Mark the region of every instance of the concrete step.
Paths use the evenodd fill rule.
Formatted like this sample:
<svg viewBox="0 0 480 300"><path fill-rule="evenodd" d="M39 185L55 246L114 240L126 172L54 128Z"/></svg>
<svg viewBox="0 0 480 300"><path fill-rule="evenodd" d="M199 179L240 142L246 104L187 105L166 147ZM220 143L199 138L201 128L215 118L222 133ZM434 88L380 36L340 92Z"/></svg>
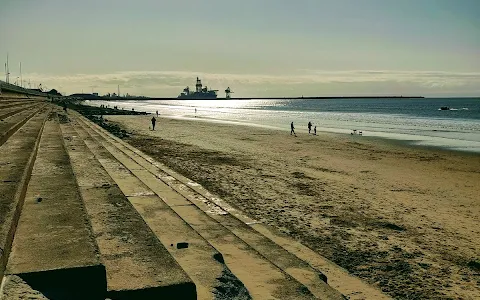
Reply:
<svg viewBox="0 0 480 300"><path fill-rule="evenodd" d="M55 115L51 114L45 124L41 137L37 155L27 189L24 202L7 265L6 274L18 276L34 289L40 291L49 298L64 299L105 299L106 279L105 268L100 262L98 251L92 232L70 163L69 158L64 147L59 125Z"/></svg>
<svg viewBox="0 0 480 300"><path fill-rule="evenodd" d="M31 100L12 100L10 101L0 101L0 111L3 111L4 109L21 106L25 105L29 105L37 103L37 101Z"/></svg>
<svg viewBox="0 0 480 300"><path fill-rule="evenodd" d="M373 296L377 299L391 299L380 291L354 276L349 275L347 271L341 268L300 243L289 238L268 226L250 218L206 190L200 185L177 173L135 148L112 135L108 135L112 142L117 144L123 151L144 167L203 210L210 214L215 219L227 227L238 236L281 268L308 287L315 296L328 295L332 297L341 297L337 290L349 295L350 299L366 299L366 295ZM323 279L326 283L328 278L329 287L324 284Z"/></svg>
<svg viewBox="0 0 480 300"><path fill-rule="evenodd" d="M32 118L0 147L0 176L0 279L2 278L10 251L13 238L20 213L31 172L36 156L38 144L41 132L49 110L45 108Z"/></svg>
<svg viewBox="0 0 480 300"><path fill-rule="evenodd" d="M3 120L7 118L25 110L27 110L35 106L35 105L39 105L41 103L31 103L25 104L27 103L21 103L23 104L17 106L5 108L0 108L0 120Z"/></svg>
<svg viewBox="0 0 480 300"><path fill-rule="evenodd" d="M23 111L4 119L0 123L0 146L14 133L21 127L41 109L45 105L38 105L40 106L35 106L27 110Z"/></svg>
<svg viewBox="0 0 480 300"><path fill-rule="evenodd" d="M5 275L4 279L0 288L0 299L3 300L49 300L46 295L39 291L34 289L31 285L20 277L16 275Z"/></svg>
<svg viewBox="0 0 480 300"><path fill-rule="evenodd" d="M281 260L277 263L280 267L286 261L290 267L285 271L310 288L315 295L324 289L323 284L318 282L318 278L328 280L328 285L353 300L371 299L391 299L391 298L359 278L349 274L347 270L343 269L334 263L302 244L280 233L274 228L252 219L230 205L217 196L212 194L201 186L155 160L117 137L109 134L96 124L89 123L89 125L110 140L138 163L183 195L227 227L232 228L243 228L237 221L232 220L231 216L247 225L262 235L262 237L256 234L252 235L253 240L249 241L250 234L248 230L243 234L237 230L234 230L238 236L242 236L246 241L266 256L270 257L268 253L258 248L270 243L264 240L263 236L297 257L297 259L291 257L285 260L286 256L272 252L273 257ZM313 268L319 276L311 282L308 276L302 279L303 275L313 274L309 267L293 268L292 272L288 270L298 258ZM301 270L300 278L294 274ZM191 190L196 191L196 195L191 193ZM232 221L234 226L228 224Z"/></svg>
<svg viewBox="0 0 480 300"><path fill-rule="evenodd" d="M237 297L243 294L248 294L242 284L231 273L222 261L219 252L211 246L169 208L162 200L146 187L143 183L133 176L101 146L90 138L90 137L78 124L74 124L75 130L70 136L77 136L89 146L98 160L92 158L88 165L93 166L99 164L95 173L105 172L104 168L112 176L128 199L170 253L185 271L189 274L196 286L198 299L211 299L213 295L219 295L228 298L248 299ZM185 248L180 246L186 241L190 244Z"/></svg>
<svg viewBox="0 0 480 300"><path fill-rule="evenodd" d="M15 99L20 100L18 99L27 100L32 100L36 99L41 100L47 100L47 97L40 96L34 95L28 95L20 94L12 92L9 92L3 89L2 90L0 96L0 102L5 101L9 101Z"/></svg>
<svg viewBox="0 0 480 300"><path fill-rule="evenodd" d="M84 203L92 225L96 240L99 246L101 258L106 267L108 296L114 299L196 299L197 296L194 283L173 258L169 252L156 237L115 182L104 169L94 155L100 155L100 159L109 160L96 151L91 152L84 141L86 135L75 131L69 123L65 122L61 126L65 143ZM221 265L217 263L217 269L211 269L214 274L219 267L221 275ZM207 273L203 277L209 277ZM61 118L67 120L66 116ZM196 258L206 258L201 256Z"/></svg>
<svg viewBox="0 0 480 300"><path fill-rule="evenodd" d="M359 278L349 274L347 270L343 269L334 263L302 244L280 233L276 229L250 218L224 201L220 197L213 195L198 184L160 163L117 137L109 134L96 124L89 123L89 125L110 140L138 163L183 195L227 227L232 228L243 228L243 226L229 225L230 222L237 223L231 216L249 226L263 236L253 235L253 240L249 241L249 230L243 235L240 231L235 231L237 235L241 236L250 244L266 256L272 257L268 253L258 248L271 242L264 241L264 237L281 247L298 258L286 258L286 255L278 255L274 252L273 259L277 258L281 261L277 262L280 267L282 262L288 262L289 267L286 271L309 288L316 295L326 287L317 279L328 281L329 286L354 300L359 300L371 298L382 300L391 298ZM297 259L301 260L313 268L320 277L312 277L312 271L307 267L299 267L304 263L300 263L290 271L288 270ZM315 280L309 283L309 277L302 278L305 273ZM196 195L191 193L191 190L195 191ZM296 275L299 270L303 271Z"/></svg>
<svg viewBox="0 0 480 300"><path fill-rule="evenodd" d="M218 250L222 253L227 265L232 271L243 283L254 298L273 298L292 299L313 298L311 292L302 284L286 273L227 228L208 215L179 193L160 180L153 174L138 164L130 157L112 145L108 140L109 135L95 130L91 122L81 122L85 129L122 164L152 191L156 194L203 237ZM340 294L327 286L322 280L317 279L324 291L323 295L318 293L321 299L343 299ZM313 277L318 277L318 272L313 272ZM330 295L324 292L331 291Z"/></svg>
<svg viewBox="0 0 480 300"><path fill-rule="evenodd" d="M343 299L343 296L337 291L326 284L327 278L324 274L301 259L251 227L250 224L256 224L254 220L242 215L237 211L224 202L222 207L221 202L218 198L216 199L206 191L183 176L175 173L164 166L160 167L153 164L151 160L147 160L123 144L114 139L109 135L97 132L110 141L113 145L161 180L172 189L183 197L182 201L186 199L199 208L228 229L237 236L268 259L278 267L309 288L316 297L326 297L329 299Z"/></svg>
<svg viewBox="0 0 480 300"><path fill-rule="evenodd" d="M13 108L22 106L34 104L34 102L32 101L7 101L0 101L0 112L2 112L7 109L9 108Z"/></svg>
<svg viewBox="0 0 480 300"><path fill-rule="evenodd" d="M23 98L9 97L4 94L3 95L3 91L1 95L0 93L0 104L13 102L18 101L30 101L37 100L39 99L31 98Z"/></svg>

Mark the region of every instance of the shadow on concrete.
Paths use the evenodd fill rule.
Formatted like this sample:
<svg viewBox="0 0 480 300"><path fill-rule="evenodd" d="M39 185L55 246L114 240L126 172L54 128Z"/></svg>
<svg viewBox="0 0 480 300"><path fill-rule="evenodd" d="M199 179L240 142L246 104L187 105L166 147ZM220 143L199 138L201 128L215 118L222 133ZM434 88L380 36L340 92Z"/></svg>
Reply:
<svg viewBox="0 0 480 300"><path fill-rule="evenodd" d="M30 273L16 274L22 279L32 288L40 292L49 299L54 300L75 299L73 300L88 299L94 300L106 298L107 285L106 280L106 274L104 266L93 266L54 270Z"/></svg>
<svg viewBox="0 0 480 300"><path fill-rule="evenodd" d="M138 290L109 291L107 296L109 299L116 300L123 300L146 299L197 299L196 289L195 285L191 282L187 282L181 284L165 286L163 287L145 288Z"/></svg>

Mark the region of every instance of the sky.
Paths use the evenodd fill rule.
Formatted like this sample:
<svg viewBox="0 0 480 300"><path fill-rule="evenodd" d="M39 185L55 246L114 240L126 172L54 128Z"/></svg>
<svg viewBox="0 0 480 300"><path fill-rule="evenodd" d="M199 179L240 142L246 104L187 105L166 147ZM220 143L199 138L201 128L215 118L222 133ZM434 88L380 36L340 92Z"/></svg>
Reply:
<svg viewBox="0 0 480 300"><path fill-rule="evenodd" d="M420 95L429 97L480 96L480 0L237 0L81 0L0 0L0 57L3 65L8 52L12 84L20 76L19 67L21 61L23 83L58 89L61 93L96 92L102 94L116 92L118 84L122 94L168 97L175 97L188 85L192 88L198 75L209 88L218 89L220 97L228 86L239 97L272 97L309 96Z"/></svg>

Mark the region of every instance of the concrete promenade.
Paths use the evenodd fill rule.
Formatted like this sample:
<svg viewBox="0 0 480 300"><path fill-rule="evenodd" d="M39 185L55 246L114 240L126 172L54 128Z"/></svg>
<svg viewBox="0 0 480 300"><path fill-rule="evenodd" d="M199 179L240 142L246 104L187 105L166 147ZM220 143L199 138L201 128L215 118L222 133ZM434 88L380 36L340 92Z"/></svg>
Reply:
<svg viewBox="0 0 480 300"><path fill-rule="evenodd" d="M322 272L322 268L332 268L331 264L306 247L281 235L232 207L194 182L168 168L71 110L66 113L60 108L41 99L23 99L3 97L0 101L0 273L1 280L0 299L339 299L347 298L328 284L329 280ZM353 287L348 299L366 299L361 291L366 291L377 299L390 299L354 277L345 275L345 284Z"/></svg>

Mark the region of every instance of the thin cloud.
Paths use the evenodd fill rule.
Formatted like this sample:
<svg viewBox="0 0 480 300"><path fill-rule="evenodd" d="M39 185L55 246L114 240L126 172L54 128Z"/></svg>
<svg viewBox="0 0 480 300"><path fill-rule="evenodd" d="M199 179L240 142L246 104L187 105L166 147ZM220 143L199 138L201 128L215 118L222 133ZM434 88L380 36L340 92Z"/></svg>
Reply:
<svg viewBox="0 0 480 300"><path fill-rule="evenodd" d="M264 86L278 87L282 89L295 90L295 86L325 86L339 84L351 84L355 86L362 84L372 89L372 95L375 91L375 85L396 84L409 84L412 88L412 92L417 89L441 93L446 89L450 90L458 87L458 93L462 93L462 88L468 88L468 92L477 92L480 85L480 72L407 71L369 70L334 71L315 70L299 70L298 73L286 75L246 74L212 73L188 71L130 71L102 74L49 75L33 73L23 76L33 81L44 83L50 87L62 86L68 93L80 92L82 89L89 92L91 88L101 91L115 90L116 86L119 85L130 93L150 95L163 95L174 96L186 86L193 86L198 75L207 86L221 90L229 86L235 89L253 92L260 89L264 92ZM319 90L319 95L323 91Z"/></svg>

